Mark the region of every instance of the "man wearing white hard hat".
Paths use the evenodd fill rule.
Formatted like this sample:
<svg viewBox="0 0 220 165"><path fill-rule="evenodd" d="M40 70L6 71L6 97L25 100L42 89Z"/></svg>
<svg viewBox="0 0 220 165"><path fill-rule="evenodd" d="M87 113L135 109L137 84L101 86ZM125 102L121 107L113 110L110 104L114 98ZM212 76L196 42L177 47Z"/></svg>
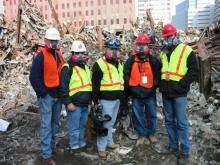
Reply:
<svg viewBox="0 0 220 165"><path fill-rule="evenodd" d="M35 90L40 111L40 137L42 152L42 156L46 165L54 165L55 163L53 159L51 158L53 153L59 152L59 148L56 145L56 141L55 136L58 132L60 127L60 114L62 105L59 96L60 76L60 72L64 63L61 53L60 48L60 34L56 28L47 28L45 36L45 45L43 49L36 55L33 61L29 79L34 90Z"/></svg>
<svg viewBox="0 0 220 165"><path fill-rule="evenodd" d="M61 73L61 87L60 85L62 103L66 106L67 112L67 124L69 136L69 141L70 151L73 153L79 152L80 150L86 146L85 134L85 130L88 117L88 106L91 100L91 91L92 91L90 70L86 64L88 60L88 56L86 52L86 48L83 42L79 40L75 40L72 44L71 51L71 56L68 62L68 64L64 64Z"/></svg>

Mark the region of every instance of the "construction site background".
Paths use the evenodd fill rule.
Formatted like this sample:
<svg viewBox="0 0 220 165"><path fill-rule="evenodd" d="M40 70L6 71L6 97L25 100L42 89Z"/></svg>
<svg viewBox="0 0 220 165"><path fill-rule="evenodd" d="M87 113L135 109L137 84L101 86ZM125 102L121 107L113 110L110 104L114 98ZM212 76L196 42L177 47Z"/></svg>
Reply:
<svg viewBox="0 0 220 165"><path fill-rule="evenodd" d="M6 21L3 15L0 16L0 119L4 119L11 123L7 131L0 133L0 163L17 164L39 164L40 150L38 130L39 126L39 110L36 104L36 97L28 79L33 56L37 48L44 45L44 34L47 28L51 26L43 21L41 13L38 9L25 2L19 7L17 21L12 22ZM186 31L178 31L178 37L181 42L192 45L198 57L198 61L200 68L200 83L192 85L188 95L189 103L189 117L192 146L192 157L190 161L194 164L220 164L220 158L220 82L220 20L203 30L193 29L189 29ZM158 55L162 44L162 38L161 34L162 24L155 25L149 11L146 11L146 20L141 24L138 19L136 22L131 22L132 28L128 30L114 31L114 29L109 31L104 30L100 27L87 28L83 26L79 29L75 29L72 24L61 25L58 19L53 26L57 27L60 31L62 35L62 50L64 58L67 60L70 55L70 49L72 41L76 39L82 40L86 45L90 59L89 62L90 67L103 53L103 48L105 40L113 36L117 35L122 43L121 51L125 57L121 60L126 60L127 56L131 55L133 43L136 37L139 32L147 32L151 37L152 41L150 48L153 54ZM107 160L106 164L113 164L117 163L122 164L130 163L134 164L150 162L148 164L171 164L175 161L175 157L162 155L159 153L160 143L145 149L145 153L142 148L137 148L133 147L135 142L126 137L120 129L115 133L115 137L121 145L131 147L133 150L126 155L121 155L115 151L111 152ZM98 164L100 160L95 156L87 154L83 154L76 158L71 158L68 154L63 158L58 156L57 161L63 162L66 157L66 163L76 161L81 161L82 163ZM161 98L158 92L158 134L161 143L165 143L167 135L164 126L164 120L162 112L162 107ZM66 146L66 128L63 127L59 137L64 146ZM119 123L127 125L128 121L124 118ZM93 147L91 153L96 153ZM62 119L62 123L65 123L65 119ZM119 124L115 127L121 126Z"/></svg>

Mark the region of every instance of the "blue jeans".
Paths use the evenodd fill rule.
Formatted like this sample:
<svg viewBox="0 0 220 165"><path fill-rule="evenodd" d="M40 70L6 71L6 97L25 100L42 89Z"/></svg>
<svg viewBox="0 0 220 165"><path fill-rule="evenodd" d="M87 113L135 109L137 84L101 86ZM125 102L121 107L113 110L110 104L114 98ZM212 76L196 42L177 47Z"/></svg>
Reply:
<svg viewBox="0 0 220 165"><path fill-rule="evenodd" d="M60 115L62 106L61 101L57 98L53 98L48 94L44 97L46 98L38 98L38 103L40 110L40 134L41 146L43 154L44 155L42 155L44 159L50 158L52 154L52 150L56 147L56 141L55 136L58 132L60 127Z"/></svg>
<svg viewBox="0 0 220 165"><path fill-rule="evenodd" d="M132 101L132 105L134 116L135 125L135 129L140 137L154 135L156 131L156 122L157 118L156 111L156 97L154 96L148 98L142 99L133 98Z"/></svg>
<svg viewBox="0 0 220 165"><path fill-rule="evenodd" d="M173 148L179 148L179 141L180 143L180 151L185 154L188 154L190 150L189 131L188 121L187 114L187 97L183 97L169 98L167 96L163 95L164 114L165 116L165 125L168 133L169 139L169 146Z"/></svg>
<svg viewBox="0 0 220 165"><path fill-rule="evenodd" d="M67 109L67 124L69 136L69 144L71 149L77 149L86 145L85 136L85 130L88 117L88 107L80 107L78 105L74 111L68 111Z"/></svg>
<svg viewBox="0 0 220 165"><path fill-rule="evenodd" d="M103 106L103 117L106 114L110 115L112 119L110 121L106 122L104 122L104 127L108 129L108 135L106 136L98 136L97 139L97 147L99 151L105 151L107 146L108 145L113 144L112 129L115 123L117 116L120 104L120 100L118 99L116 100L101 100L100 102Z"/></svg>

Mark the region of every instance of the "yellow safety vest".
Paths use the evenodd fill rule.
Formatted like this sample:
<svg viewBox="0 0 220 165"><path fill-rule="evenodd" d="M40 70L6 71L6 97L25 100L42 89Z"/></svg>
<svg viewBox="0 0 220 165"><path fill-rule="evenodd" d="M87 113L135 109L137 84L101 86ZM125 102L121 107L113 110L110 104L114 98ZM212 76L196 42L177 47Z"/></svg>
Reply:
<svg viewBox="0 0 220 165"><path fill-rule="evenodd" d="M101 84L100 91L109 91L124 90L123 70L123 66L120 62L117 69L114 65L113 65L107 62L104 57L101 57L97 62L100 68L103 73L103 77L101 81Z"/></svg>
<svg viewBox="0 0 220 165"><path fill-rule="evenodd" d="M175 81L180 81L187 72L188 68L187 67L187 59L191 52L192 52L192 48L190 46L183 44L179 44L172 53L170 57L170 61L168 63L167 55L163 52L160 53L160 57L162 62L161 79L167 79Z"/></svg>
<svg viewBox="0 0 220 165"><path fill-rule="evenodd" d="M69 96L72 96L78 92L84 91L88 91L88 92L92 91L91 78L91 74L89 69L86 65L85 68L86 69L83 69L77 66L75 66L71 69L73 69L69 84ZM69 67L69 65L68 64L64 64L63 67L65 66Z"/></svg>

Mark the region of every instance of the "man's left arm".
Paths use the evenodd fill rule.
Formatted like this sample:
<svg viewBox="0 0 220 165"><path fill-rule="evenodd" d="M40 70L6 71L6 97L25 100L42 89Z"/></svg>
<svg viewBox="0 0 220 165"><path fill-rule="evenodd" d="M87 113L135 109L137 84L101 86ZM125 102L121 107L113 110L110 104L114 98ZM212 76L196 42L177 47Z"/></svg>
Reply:
<svg viewBox="0 0 220 165"><path fill-rule="evenodd" d="M156 56L152 56L151 59L152 57L152 63L151 61L154 77L154 86L156 89L159 85L160 80L161 76L161 64L159 60Z"/></svg>

